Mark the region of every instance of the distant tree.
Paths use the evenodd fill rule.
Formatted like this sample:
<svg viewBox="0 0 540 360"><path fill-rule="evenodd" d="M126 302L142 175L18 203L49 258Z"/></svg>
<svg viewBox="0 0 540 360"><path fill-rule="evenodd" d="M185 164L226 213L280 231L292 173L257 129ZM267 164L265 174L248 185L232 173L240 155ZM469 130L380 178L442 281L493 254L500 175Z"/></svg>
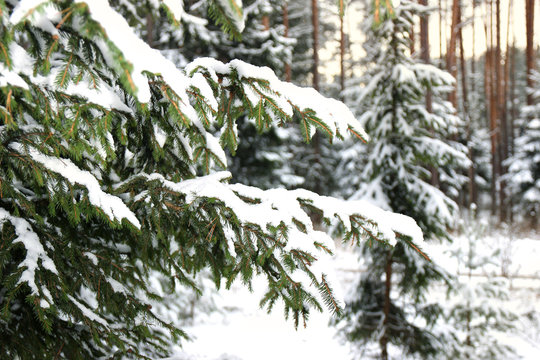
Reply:
<svg viewBox="0 0 540 360"><path fill-rule="evenodd" d="M521 122L523 125L523 133L516 139L515 152L513 157L509 159L509 168L508 183L514 198L514 211L519 214L524 216L529 221L533 228L539 225L538 219L540 212L540 85L540 73L534 70L530 75L532 82L536 84L535 88L528 89L528 99L532 99L533 105L524 106L521 113Z"/></svg>
<svg viewBox="0 0 540 360"><path fill-rule="evenodd" d="M485 234L486 225L477 219L475 215L475 206L473 206L467 219L463 221L460 234L455 241L455 250L451 253L458 263L458 272L455 283L446 302L445 322L454 330L451 338L446 338L446 351L440 354L438 358L479 360L484 359L510 359L515 355L515 349L503 343L497 338L497 334L510 333L515 327L516 314L510 311L507 303L509 299L508 283L494 278L487 274L485 280L476 276L486 274L485 267L491 263L497 254L488 252L480 248L482 238Z"/></svg>
<svg viewBox="0 0 540 360"><path fill-rule="evenodd" d="M417 62L410 57L409 34L415 17L428 9L412 2L402 0L398 8L389 7L382 1L378 7L370 8L369 16L364 24L367 71L364 87L358 90L357 107L360 119L375 141L367 145L357 144L347 150L337 178L357 188L351 198L371 201L384 208L414 217L428 238L446 238L456 204L440 190L431 184L430 166L440 168L441 186L452 192L461 181L455 170L468 163L462 146L447 140L449 133L455 129L459 121L455 116L453 107L442 98L455 81L449 74L431 65ZM425 297L432 283L446 278L442 270L415 251L403 246L388 249L375 242L362 245L361 252L367 267L348 297L343 320L340 324L341 332L361 350L373 355L375 345L380 346L377 358L390 359L389 346L398 347L401 354L413 354L420 357L427 357L438 352L441 344L431 330L442 310L436 305ZM425 94L431 90L433 111L426 111ZM355 156L364 153L368 155Z"/></svg>

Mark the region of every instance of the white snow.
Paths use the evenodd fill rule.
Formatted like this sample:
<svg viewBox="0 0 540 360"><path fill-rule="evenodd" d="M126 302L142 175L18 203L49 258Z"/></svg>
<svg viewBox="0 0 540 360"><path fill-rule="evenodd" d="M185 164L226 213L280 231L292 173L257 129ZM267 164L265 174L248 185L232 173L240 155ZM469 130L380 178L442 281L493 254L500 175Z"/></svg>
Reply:
<svg viewBox="0 0 540 360"><path fill-rule="evenodd" d="M243 8L242 0L218 0L219 3L224 10L226 14L232 21L234 25L239 32L243 31L245 27L245 20L243 11L242 6Z"/></svg>
<svg viewBox="0 0 540 360"><path fill-rule="evenodd" d="M364 358L353 351L351 344L337 337L335 328L327 324L331 316L326 313L312 312L306 328L294 329L291 319L284 321L282 307L278 303L270 314L258 307L258 301L263 295L266 288L265 279L258 278L254 281L253 292L249 292L242 284L234 283L230 291L220 290L216 301L219 309L228 309L225 313L207 317L191 326L184 328L194 340L183 343L182 349L178 348L175 354L165 360L269 360L294 358L316 360ZM540 356L540 329L531 329L531 323L522 319L515 330L510 333L500 334L499 340L516 348L519 357L523 360L537 360ZM360 272L365 271L351 249L338 248L329 266L337 275L339 282L331 285L343 291L353 285L352 281ZM522 249L511 256L516 266L523 262L531 265L519 271L521 275L540 274L540 266L537 261L537 257L540 252L540 239L520 238L510 244ZM511 301L502 303L522 313L532 310L538 312L540 304L536 299L535 284L540 284L540 277L513 288ZM426 244L430 255L440 265L454 274L460 269L448 255L449 245ZM505 234L500 233L481 239L482 246L491 246L495 243L507 240ZM429 295L445 301L446 295L443 287L435 287ZM392 360L413 359L395 351L391 353ZM458 240L451 248L459 247Z"/></svg>
<svg viewBox="0 0 540 360"><path fill-rule="evenodd" d="M22 243L26 250L25 258L19 265L20 268L26 267L17 283L27 283L31 289L32 295L41 296L36 282L36 271L39 265L39 260L41 260L41 266L55 274L58 274L55 264L47 254L39 238L32 228L29 222L22 218L18 217L12 215L4 209L0 207L0 225L7 221L13 225L17 236L13 243ZM44 287L40 287L46 300L49 304L53 303L50 293ZM49 307L43 300L40 304L43 307Z"/></svg>
<svg viewBox="0 0 540 360"><path fill-rule="evenodd" d="M70 159L62 159L45 155L32 147L28 147L27 150L32 159L42 164L49 170L59 174L72 184L78 184L87 188L89 201L95 206L99 207L108 216L112 219L120 221L124 218L136 227L140 229L140 223L134 214L120 198L107 193L102 190L98 181L91 173L80 169ZM9 146L14 150L22 154L26 152L22 144L18 143L13 143Z"/></svg>
<svg viewBox="0 0 540 360"><path fill-rule="evenodd" d="M90 309L81 303L72 296L68 294L67 296L73 304L75 304L85 317L102 325L106 327L110 326L109 325L106 320L99 316Z"/></svg>

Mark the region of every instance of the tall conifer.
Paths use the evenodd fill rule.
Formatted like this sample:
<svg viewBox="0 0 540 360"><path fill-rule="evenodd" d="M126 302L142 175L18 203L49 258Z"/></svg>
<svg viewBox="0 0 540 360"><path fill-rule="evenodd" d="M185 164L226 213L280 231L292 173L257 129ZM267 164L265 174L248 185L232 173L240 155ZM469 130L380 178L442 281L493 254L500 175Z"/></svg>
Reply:
<svg viewBox="0 0 540 360"><path fill-rule="evenodd" d="M454 170L459 163L466 164L466 157L460 145L446 141L446 135L456 127L458 121L450 104L442 100L445 91L450 90L455 80L448 74L431 65L418 62L410 58L409 33L413 27L413 19L427 8L408 1L401 1L400 7L392 8L388 2L375 1L369 9L369 16L363 27L366 34L366 64L368 68L364 87L358 90L357 107L361 122L375 140L367 145L355 144L347 151L339 176L342 180L358 184L352 198L369 200L387 209L414 217L428 238L446 238L456 205L450 198L431 184L430 168L437 168L440 175L440 185L451 192L459 181ZM391 347L397 347L401 353L426 357L436 353L440 344L431 329L442 310L425 296L435 280L445 279L443 272L419 252L403 245L408 239L399 245L391 250L375 242L364 244L360 253L366 258L366 269L349 295L341 328L346 337L357 345L364 355L369 354L385 360L391 358ZM426 109L425 97L427 91L431 91L432 113Z"/></svg>

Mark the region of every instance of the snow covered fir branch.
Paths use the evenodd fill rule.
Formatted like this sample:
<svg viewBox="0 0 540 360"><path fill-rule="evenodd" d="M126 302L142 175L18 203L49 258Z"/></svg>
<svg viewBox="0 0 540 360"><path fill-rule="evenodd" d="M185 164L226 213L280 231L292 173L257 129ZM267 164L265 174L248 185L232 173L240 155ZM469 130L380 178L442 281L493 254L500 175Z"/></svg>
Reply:
<svg viewBox="0 0 540 360"><path fill-rule="evenodd" d="M297 325L304 322L312 308L340 313L343 301L331 288L332 281L323 266L325 257L332 255L334 243L330 236L315 228L309 214L317 212L326 223L337 221L344 238L358 244L373 241L408 249L421 255L422 231L412 218L378 208L364 201L343 201L304 190L262 189L228 182L226 150L234 154L240 140L236 124L241 115L254 123L258 131L294 123L308 143L317 130L330 139L368 141L368 137L353 114L343 103L320 95L317 91L282 81L269 69L234 60L225 63L213 58L199 58L180 67L142 40L137 30L144 25L138 9L166 13L171 27L205 22L185 12L180 1L93 1L0 0L0 108L2 123L0 130L0 234L0 357L30 359L61 357L73 359L167 356L169 343L187 336L182 329L158 316L153 308L162 304L163 295L183 286L198 289L192 277L209 267L216 286L229 287L237 278L249 287L255 273L266 277L269 289L260 303L270 308L279 300ZM227 33L238 38L243 28L244 16L240 0L206 1L210 16ZM148 280L156 272L163 276L160 285Z"/></svg>

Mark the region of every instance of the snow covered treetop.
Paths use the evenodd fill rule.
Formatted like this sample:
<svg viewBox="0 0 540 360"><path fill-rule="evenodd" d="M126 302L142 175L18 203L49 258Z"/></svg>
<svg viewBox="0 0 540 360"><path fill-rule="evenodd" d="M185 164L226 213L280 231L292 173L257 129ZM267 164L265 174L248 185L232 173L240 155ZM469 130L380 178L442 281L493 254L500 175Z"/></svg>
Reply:
<svg viewBox="0 0 540 360"><path fill-rule="evenodd" d="M333 240L323 232L315 230L308 213L318 211L326 222L339 221L346 239L357 241L366 237L394 245L398 237L412 246L422 241L422 233L411 218L379 209L363 202L346 202L305 191L263 190L229 182L224 147L234 152L238 141L236 121L240 115L253 119L259 130L296 121L308 142L317 128L331 138L341 139L352 134L366 141L368 137L347 107L312 90L280 81L269 68L260 68L235 60L225 64L211 58L200 58L181 69L139 38L145 10L164 10L179 27L185 21L194 21L177 0L84 1L0 0L0 209L1 261L0 302L4 311L0 316L0 346L0 357L12 358L26 350L15 339L22 335L45 340L35 354L58 353L58 343L66 344L61 350L67 358L94 358L117 353L150 356L166 353L168 329L174 338L183 336L182 331L156 317L148 303L161 297L148 280L149 273L158 271L171 280L170 292L178 283L195 288L191 275L210 267L217 286L224 280L228 287L239 276L248 286L254 274L264 274L268 280L268 292L262 302L270 307L281 299L297 321L313 307L320 309L323 302L334 311L340 311L340 301L332 291L321 258L332 253ZM239 34L243 26L242 3L237 0L210 1L209 16L231 34Z"/></svg>

